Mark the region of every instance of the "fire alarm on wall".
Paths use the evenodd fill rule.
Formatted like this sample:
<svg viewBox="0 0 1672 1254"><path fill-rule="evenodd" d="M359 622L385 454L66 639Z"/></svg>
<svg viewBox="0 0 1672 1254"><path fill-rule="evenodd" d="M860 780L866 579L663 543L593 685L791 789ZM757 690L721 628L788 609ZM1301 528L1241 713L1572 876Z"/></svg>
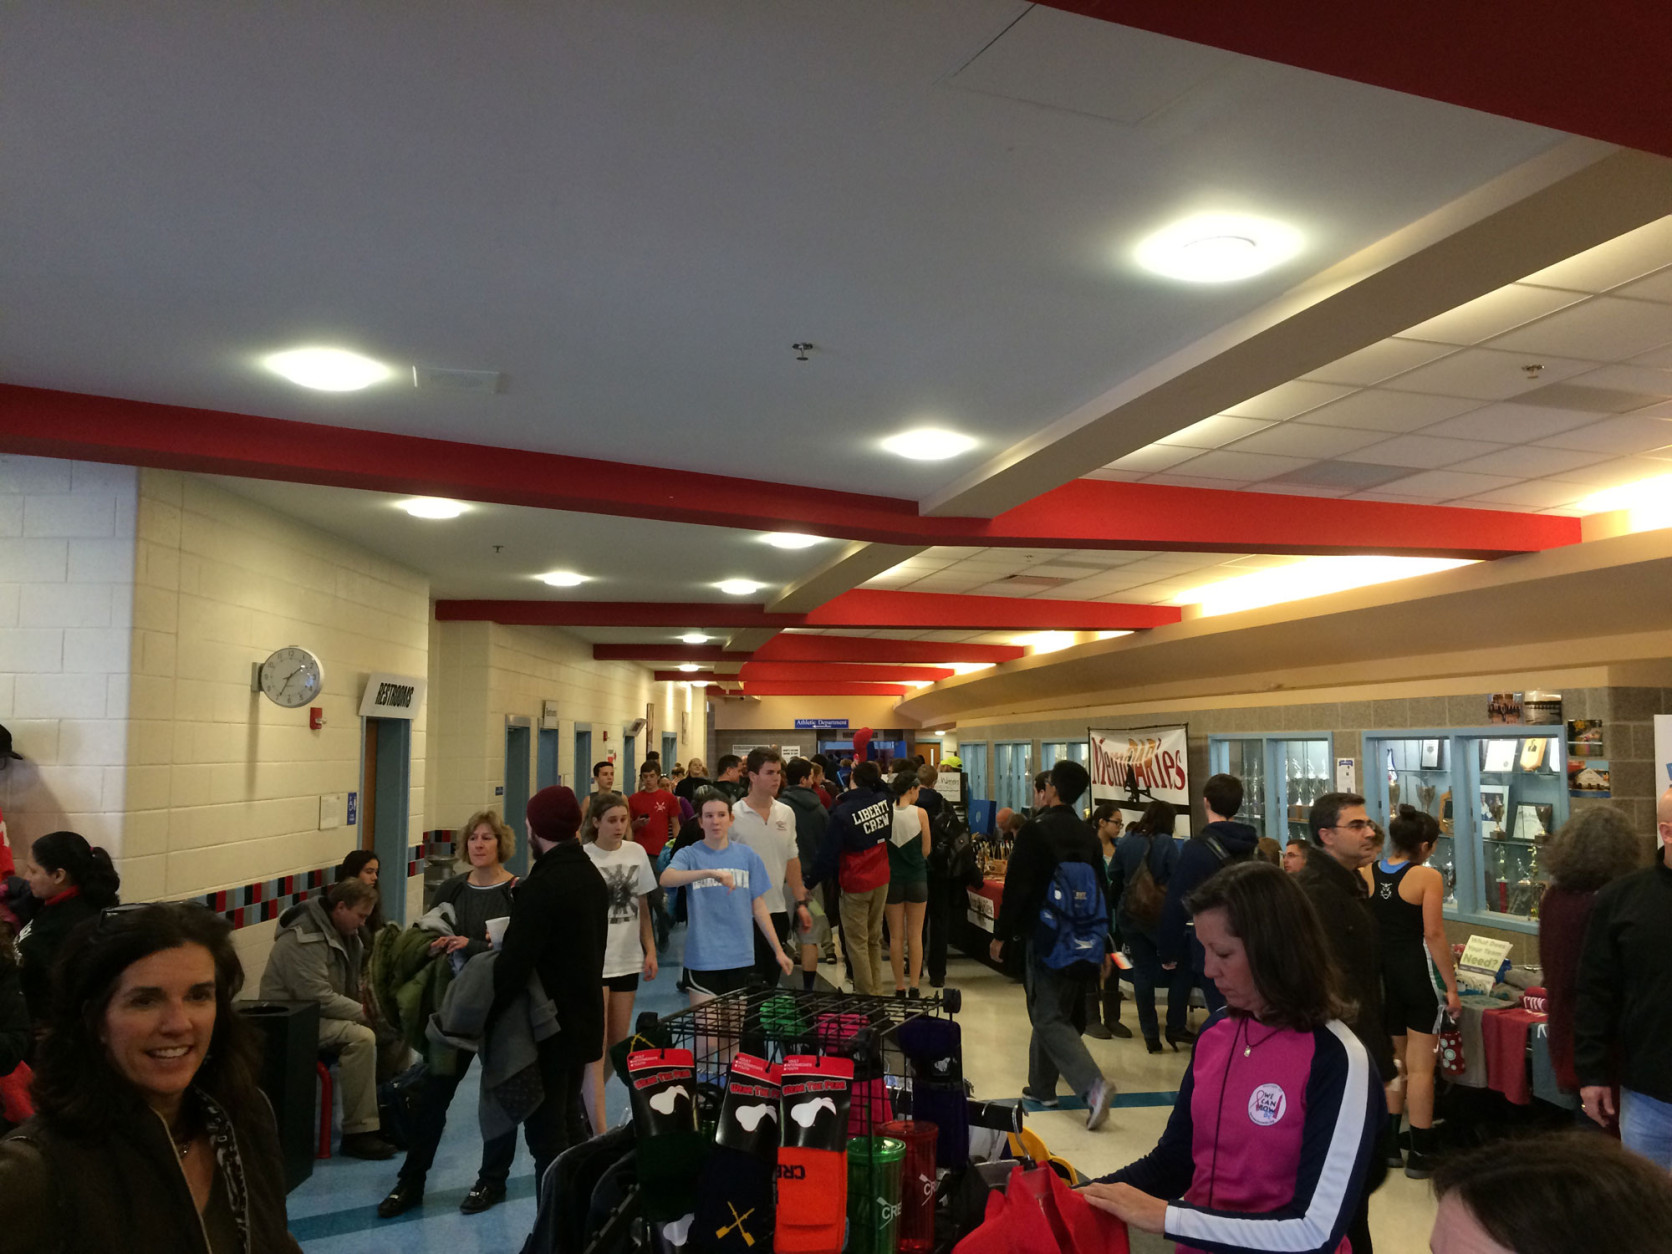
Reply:
<svg viewBox="0 0 1672 1254"><path fill-rule="evenodd" d="M310 730L317 731L322 729L325 724L324 712L322 707L311 707L309 711L309 724Z"/></svg>

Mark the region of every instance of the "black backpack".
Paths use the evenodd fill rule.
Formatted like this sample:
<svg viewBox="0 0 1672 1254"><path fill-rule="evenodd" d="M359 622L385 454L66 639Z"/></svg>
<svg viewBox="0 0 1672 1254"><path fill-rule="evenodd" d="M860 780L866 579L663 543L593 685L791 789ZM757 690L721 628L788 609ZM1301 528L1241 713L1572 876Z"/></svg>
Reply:
<svg viewBox="0 0 1672 1254"><path fill-rule="evenodd" d="M931 823L931 848L927 861L931 873L967 887L978 887L981 879L972 836L966 825L950 804L944 804Z"/></svg>

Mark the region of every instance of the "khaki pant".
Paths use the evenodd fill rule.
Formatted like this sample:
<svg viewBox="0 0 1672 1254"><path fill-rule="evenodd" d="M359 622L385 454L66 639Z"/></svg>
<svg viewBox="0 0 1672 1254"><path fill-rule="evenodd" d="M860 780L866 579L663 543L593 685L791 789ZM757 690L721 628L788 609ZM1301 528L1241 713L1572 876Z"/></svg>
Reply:
<svg viewBox="0 0 1672 1254"><path fill-rule="evenodd" d="M859 893L843 893L840 904L840 917L849 956L855 994L880 995L882 991L883 963L881 946L884 911L888 889L886 885Z"/></svg>
<svg viewBox="0 0 1672 1254"><path fill-rule="evenodd" d="M338 1085L341 1091L343 1115L342 1130L344 1135L378 1131L380 1127L377 1098L377 1046L375 1034L370 1027L349 1020L321 1019L319 1033L320 1049L338 1052Z"/></svg>

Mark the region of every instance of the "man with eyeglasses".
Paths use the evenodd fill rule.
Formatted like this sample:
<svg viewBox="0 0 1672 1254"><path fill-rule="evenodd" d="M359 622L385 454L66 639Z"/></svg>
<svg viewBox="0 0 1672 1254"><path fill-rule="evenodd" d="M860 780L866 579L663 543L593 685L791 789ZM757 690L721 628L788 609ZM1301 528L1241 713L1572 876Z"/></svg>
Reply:
<svg viewBox="0 0 1672 1254"><path fill-rule="evenodd" d="M1322 795L1312 804L1309 820L1312 842L1305 865L1295 877L1319 915L1341 983L1340 994L1353 1006L1343 1020L1365 1046L1384 1083L1395 1075L1391 1041L1384 1026L1379 932L1369 904L1368 888L1358 869L1374 860L1377 844L1374 830L1365 808L1365 798L1359 794L1335 792ZM1368 1220L1368 1196L1386 1174L1382 1167L1367 1187L1348 1232L1354 1254L1371 1254Z"/></svg>

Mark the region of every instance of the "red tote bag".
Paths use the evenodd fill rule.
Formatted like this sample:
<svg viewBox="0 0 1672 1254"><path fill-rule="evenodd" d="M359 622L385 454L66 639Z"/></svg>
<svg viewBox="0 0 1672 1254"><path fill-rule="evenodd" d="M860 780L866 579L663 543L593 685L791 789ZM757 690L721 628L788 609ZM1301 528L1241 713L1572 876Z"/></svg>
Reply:
<svg viewBox="0 0 1672 1254"><path fill-rule="evenodd" d="M1097 1209L1070 1188L1055 1171L1047 1167L1025 1170L1019 1165L1011 1172L1005 1192L989 1195L983 1224L957 1244L953 1254L1056 1254L1060 1251L1076 1254L1130 1254L1126 1226L1119 1218Z"/></svg>

